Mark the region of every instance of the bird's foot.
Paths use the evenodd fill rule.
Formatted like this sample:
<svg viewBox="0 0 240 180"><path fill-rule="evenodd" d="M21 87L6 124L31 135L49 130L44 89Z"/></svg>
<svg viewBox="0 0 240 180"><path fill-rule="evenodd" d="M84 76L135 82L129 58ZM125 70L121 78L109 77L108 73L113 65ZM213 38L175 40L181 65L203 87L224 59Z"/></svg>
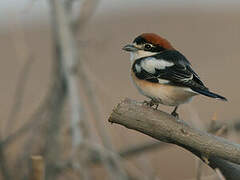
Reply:
<svg viewBox="0 0 240 180"><path fill-rule="evenodd" d="M175 112L172 112L171 115L178 119L179 119L179 114Z"/></svg>
<svg viewBox="0 0 240 180"><path fill-rule="evenodd" d="M156 110L157 110L157 109L159 105L160 104L152 100L148 101L147 102L146 100L142 103L150 107L152 107ZM156 107L153 107L154 105Z"/></svg>
<svg viewBox="0 0 240 180"><path fill-rule="evenodd" d="M159 105L158 102L156 105L155 103L155 108L153 109L157 110Z"/></svg>
<svg viewBox="0 0 240 180"><path fill-rule="evenodd" d="M152 100L148 101L147 102L146 100L142 103L147 106L152 107L154 104Z"/></svg>

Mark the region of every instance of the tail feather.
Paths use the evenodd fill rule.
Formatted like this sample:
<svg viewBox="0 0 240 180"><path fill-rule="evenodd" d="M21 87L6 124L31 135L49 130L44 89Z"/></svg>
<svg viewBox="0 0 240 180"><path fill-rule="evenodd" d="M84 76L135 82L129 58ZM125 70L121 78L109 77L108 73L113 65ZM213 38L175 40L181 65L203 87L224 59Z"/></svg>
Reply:
<svg viewBox="0 0 240 180"><path fill-rule="evenodd" d="M193 88L192 90L201 94L212 98L219 99L225 101L226 101L228 100L224 97L215 93L209 91L204 89L197 88Z"/></svg>

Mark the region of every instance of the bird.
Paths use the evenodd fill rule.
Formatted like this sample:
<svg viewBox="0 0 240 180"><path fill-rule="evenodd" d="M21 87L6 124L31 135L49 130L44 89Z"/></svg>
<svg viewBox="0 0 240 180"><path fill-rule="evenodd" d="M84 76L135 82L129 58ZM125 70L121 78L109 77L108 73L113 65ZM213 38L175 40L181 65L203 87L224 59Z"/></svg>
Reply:
<svg viewBox="0 0 240 180"><path fill-rule="evenodd" d="M154 33L143 33L135 38L133 42L124 46L123 50L130 52L131 70L131 78L133 83L141 94L142 94L151 100L149 101L144 101L148 106L158 108L159 104L175 107L171 114L176 117L180 117L177 111L179 105L184 104L190 102L193 97L197 95L203 95L212 98L227 101L225 97L210 91L204 84L198 75L193 69L191 64L188 60L182 53L175 49L169 41L162 37Z"/></svg>

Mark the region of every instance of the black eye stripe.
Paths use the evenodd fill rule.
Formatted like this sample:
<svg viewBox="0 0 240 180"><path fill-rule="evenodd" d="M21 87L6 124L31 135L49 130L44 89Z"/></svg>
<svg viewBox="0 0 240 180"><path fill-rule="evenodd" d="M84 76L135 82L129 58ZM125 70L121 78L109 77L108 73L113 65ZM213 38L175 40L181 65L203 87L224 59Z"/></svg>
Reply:
<svg viewBox="0 0 240 180"><path fill-rule="evenodd" d="M164 48L160 45L156 45L154 46L152 45L142 37L140 36L139 36L132 42L138 45L144 45L144 50L154 52L160 52L166 50L165 48ZM146 44L149 44L151 47L150 48L146 47Z"/></svg>
<svg viewBox="0 0 240 180"><path fill-rule="evenodd" d="M144 46L144 50L154 52L160 52L166 50L166 49L161 46L157 45L158 46L154 46L150 44L145 44Z"/></svg>
<svg viewBox="0 0 240 180"><path fill-rule="evenodd" d="M166 49L161 46L158 45L154 47L150 50L153 52L158 52L166 50Z"/></svg>
<svg viewBox="0 0 240 180"><path fill-rule="evenodd" d="M147 43L145 39L140 36L136 37L138 38L134 38L136 39L132 42L135 43L138 45Z"/></svg>

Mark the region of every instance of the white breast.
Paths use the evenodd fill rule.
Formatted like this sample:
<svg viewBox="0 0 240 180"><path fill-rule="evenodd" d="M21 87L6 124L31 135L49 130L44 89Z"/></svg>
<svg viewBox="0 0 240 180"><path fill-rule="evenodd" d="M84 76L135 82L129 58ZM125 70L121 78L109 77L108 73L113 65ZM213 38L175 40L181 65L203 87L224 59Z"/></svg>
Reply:
<svg viewBox="0 0 240 180"><path fill-rule="evenodd" d="M157 52L149 52L141 50L137 50L139 51L131 52L130 55L130 60L132 64L133 64L135 60L140 58L145 57L151 56L157 54Z"/></svg>

